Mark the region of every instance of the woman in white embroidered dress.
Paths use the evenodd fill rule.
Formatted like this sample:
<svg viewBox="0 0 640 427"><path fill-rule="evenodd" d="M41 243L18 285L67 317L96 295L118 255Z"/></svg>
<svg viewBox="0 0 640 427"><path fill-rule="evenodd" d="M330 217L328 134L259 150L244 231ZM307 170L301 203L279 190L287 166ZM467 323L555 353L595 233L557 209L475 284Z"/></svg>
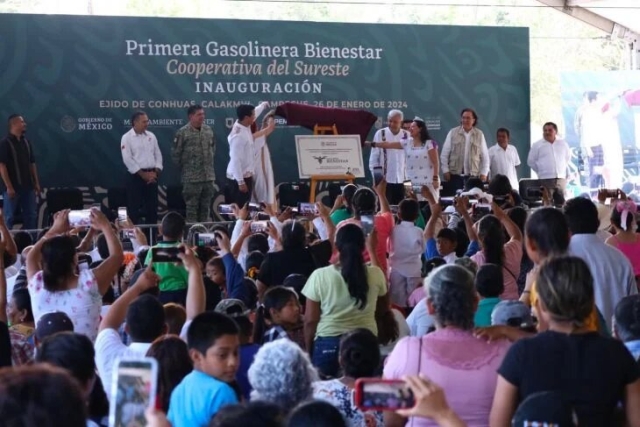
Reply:
<svg viewBox="0 0 640 427"><path fill-rule="evenodd" d="M412 139L407 138L401 142L382 142L374 143L367 141L366 145L376 148L391 149L403 149L405 152L406 178L411 181L413 187L419 187L426 186L431 192L437 201L439 197L440 180L439 175L439 159L437 143L429 136L426 124L422 119L416 117L411 124L409 129ZM418 193L416 196L421 197Z"/></svg>
<svg viewBox="0 0 640 427"><path fill-rule="evenodd" d="M94 229L104 234L109 250L109 257L94 269L78 268L78 259L74 240L67 234L70 229L68 220L69 210L56 213L53 225L43 238L37 242L27 256L26 266L29 290L35 322L44 314L57 311L65 312L73 322L75 332L86 335L94 342L97 335L103 295L107 292L123 261L123 250L117 235L109 222L99 209L93 208L91 212L91 224Z"/></svg>
<svg viewBox="0 0 640 427"><path fill-rule="evenodd" d="M267 137L272 133L275 128L275 110L271 110L263 119L261 130L253 133L254 139L255 163L253 201L257 203L265 203L274 208L276 202L274 177L269 148L267 142Z"/></svg>

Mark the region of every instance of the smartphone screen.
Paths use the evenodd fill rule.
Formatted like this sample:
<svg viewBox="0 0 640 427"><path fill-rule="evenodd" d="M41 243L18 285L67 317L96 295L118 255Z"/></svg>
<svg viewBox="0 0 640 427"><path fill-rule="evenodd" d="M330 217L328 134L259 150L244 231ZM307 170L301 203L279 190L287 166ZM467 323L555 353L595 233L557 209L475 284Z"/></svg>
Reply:
<svg viewBox="0 0 640 427"><path fill-rule="evenodd" d="M363 230L366 236L370 235L373 229L374 225L374 216L372 215L361 215L361 217L360 218Z"/></svg>
<svg viewBox="0 0 640 427"><path fill-rule="evenodd" d="M218 246L216 237L215 233L195 233L195 240L197 247L216 247Z"/></svg>
<svg viewBox="0 0 640 427"><path fill-rule="evenodd" d="M154 263L159 262L163 262L180 263L183 261L177 256L181 253L184 252L183 248L177 247L151 247L152 256L152 260Z"/></svg>
<svg viewBox="0 0 640 427"><path fill-rule="evenodd" d="M255 221L251 223L251 232L254 233L262 233L267 231L268 229L268 221Z"/></svg>
<svg viewBox="0 0 640 427"><path fill-rule="evenodd" d="M91 224L91 209L85 209L83 210L71 210L68 217L69 219L69 224L72 228L81 227L89 227Z"/></svg>
<svg viewBox="0 0 640 427"><path fill-rule="evenodd" d="M142 426L147 425L145 411L151 406L155 406L157 390L158 365L156 360L152 358L142 358L133 360L123 359L117 362L111 391L109 423L109 427L126 427L136 425Z"/></svg>
<svg viewBox="0 0 640 427"><path fill-rule="evenodd" d="M132 239L136 237L135 230L133 229L124 229L123 231L122 229L122 234L123 238L125 238Z"/></svg>
<svg viewBox="0 0 640 427"><path fill-rule="evenodd" d="M405 195L408 196L411 194L412 190L412 182L410 181L404 181L403 186L404 184Z"/></svg>
<svg viewBox="0 0 640 427"><path fill-rule="evenodd" d="M298 203L298 213L304 215L311 214L315 214L316 212L316 208L315 204L311 203Z"/></svg>
<svg viewBox="0 0 640 427"><path fill-rule="evenodd" d="M373 173L374 185L377 186L382 180L384 176L382 167L374 167L373 169Z"/></svg>
<svg viewBox="0 0 640 427"><path fill-rule="evenodd" d="M124 207L119 207L118 210L118 222L120 223L124 223L127 221L128 217L127 209Z"/></svg>
<svg viewBox="0 0 640 427"><path fill-rule="evenodd" d="M218 213L222 214L226 214L228 215L233 214L232 204L221 204L219 205L218 206Z"/></svg>
<svg viewBox="0 0 640 427"><path fill-rule="evenodd" d="M404 381L382 380L367 380L363 381L359 380L356 383L356 406L363 411L375 410L384 411L394 411L399 409L412 408L415 404L415 400L411 391Z"/></svg>

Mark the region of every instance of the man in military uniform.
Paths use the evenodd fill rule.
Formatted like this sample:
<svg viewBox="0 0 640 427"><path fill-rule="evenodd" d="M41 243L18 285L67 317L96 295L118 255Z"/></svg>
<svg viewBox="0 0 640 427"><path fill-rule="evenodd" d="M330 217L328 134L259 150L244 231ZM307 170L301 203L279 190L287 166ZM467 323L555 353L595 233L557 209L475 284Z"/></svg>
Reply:
<svg viewBox="0 0 640 427"><path fill-rule="evenodd" d="M204 124L205 114L203 107L199 105L191 105L187 111L189 123L176 132L172 149L172 156L173 160L180 170L183 187L183 196L186 206L186 219L188 223L205 222L210 219L210 205L215 193L214 184L214 164L215 142L214 133L211 127Z"/></svg>

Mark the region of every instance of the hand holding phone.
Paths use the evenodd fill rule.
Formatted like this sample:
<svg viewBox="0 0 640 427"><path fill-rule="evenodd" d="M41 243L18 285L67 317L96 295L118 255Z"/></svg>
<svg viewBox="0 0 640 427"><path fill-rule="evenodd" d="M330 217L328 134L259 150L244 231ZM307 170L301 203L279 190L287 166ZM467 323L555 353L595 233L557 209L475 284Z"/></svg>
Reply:
<svg viewBox="0 0 640 427"><path fill-rule="evenodd" d="M364 411L393 411L411 408L415 405L415 400L412 392L404 381L361 378L356 381L355 388L355 402L357 407Z"/></svg>
<svg viewBox="0 0 640 427"><path fill-rule="evenodd" d="M70 227L74 228L83 227L91 227L91 209L84 209L82 210L73 210L69 211L68 220L69 218L69 223Z"/></svg>
<svg viewBox="0 0 640 427"><path fill-rule="evenodd" d="M317 210L315 204L311 203L298 203L298 213L301 215L315 215L317 214Z"/></svg>
<svg viewBox="0 0 640 427"><path fill-rule="evenodd" d="M381 167L374 167L372 171L373 174L374 186L376 186L381 182L384 177L383 168Z"/></svg>
<svg viewBox="0 0 640 427"><path fill-rule="evenodd" d="M251 223L251 232L254 233L263 233L268 231L268 222L270 221L255 221Z"/></svg>
<svg viewBox="0 0 640 427"><path fill-rule="evenodd" d="M122 226L126 224L128 219L128 215L126 207L119 207L118 210L118 223L121 227Z"/></svg>
<svg viewBox="0 0 640 427"><path fill-rule="evenodd" d="M201 247L211 247L215 248L218 246L216 237L216 233L195 233L194 238L196 246Z"/></svg>
<svg viewBox="0 0 640 427"><path fill-rule="evenodd" d="M360 216L360 220L362 225L363 233L364 231L365 236L369 236L373 230L374 226L374 218L373 214L364 214Z"/></svg>
<svg viewBox="0 0 640 427"><path fill-rule="evenodd" d="M153 358L142 358L138 359L122 359L116 362L111 391L109 422L109 427L124 427L132 425L146 425L145 411L155 405L158 386L158 362Z"/></svg>
<svg viewBox="0 0 640 427"><path fill-rule="evenodd" d="M178 255L185 252L184 247L151 247L152 259L153 263L165 262L172 263L182 263L182 259Z"/></svg>
<svg viewBox="0 0 640 427"><path fill-rule="evenodd" d="M233 215L234 213L234 209L233 205L229 204L221 204L219 205L218 206L218 213L224 215Z"/></svg>

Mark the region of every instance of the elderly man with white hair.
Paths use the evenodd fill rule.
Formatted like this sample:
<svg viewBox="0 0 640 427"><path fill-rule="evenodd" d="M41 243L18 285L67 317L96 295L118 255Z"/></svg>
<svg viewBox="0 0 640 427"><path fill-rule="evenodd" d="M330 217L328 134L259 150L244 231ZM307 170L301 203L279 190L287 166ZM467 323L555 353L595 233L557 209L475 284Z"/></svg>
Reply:
<svg viewBox="0 0 640 427"><path fill-rule="evenodd" d="M403 184L405 180L405 154L403 150L399 150L379 148L372 148L369 161L369 165L372 175L375 176L377 172L381 173L387 181L387 198L390 205L398 205L405 197L404 188ZM388 127L378 130L374 136L373 142L377 143L384 142L397 142L401 143L411 139L410 133L402 128L403 119L404 117L402 111L398 110L391 110L388 114Z"/></svg>

